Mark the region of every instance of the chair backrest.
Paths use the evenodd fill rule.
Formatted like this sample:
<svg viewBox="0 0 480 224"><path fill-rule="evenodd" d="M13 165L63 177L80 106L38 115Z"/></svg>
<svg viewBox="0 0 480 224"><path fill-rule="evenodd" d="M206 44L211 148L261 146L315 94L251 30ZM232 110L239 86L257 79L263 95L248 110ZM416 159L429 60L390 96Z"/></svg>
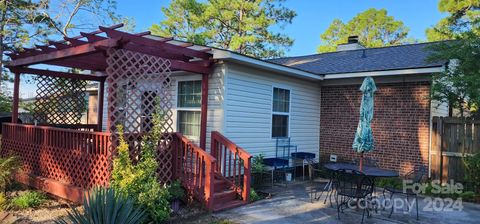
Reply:
<svg viewBox="0 0 480 224"><path fill-rule="evenodd" d="M374 180L361 172L355 170L347 169L342 169L335 172L334 184L335 190L341 194L346 194L358 198L362 198L373 192Z"/></svg>
<svg viewBox="0 0 480 224"><path fill-rule="evenodd" d="M275 157L277 158L290 159L291 150L292 148L296 151L295 152L297 151L297 147L293 145L291 145L291 141L290 137L280 137L276 138L276 152Z"/></svg>
<svg viewBox="0 0 480 224"><path fill-rule="evenodd" d="M425 166L420 166L416 168L415 168L409 172L405 175L406 178L412 180L414 184L422 183L425 177L427 176L428 172L428 168Z"/></svg>

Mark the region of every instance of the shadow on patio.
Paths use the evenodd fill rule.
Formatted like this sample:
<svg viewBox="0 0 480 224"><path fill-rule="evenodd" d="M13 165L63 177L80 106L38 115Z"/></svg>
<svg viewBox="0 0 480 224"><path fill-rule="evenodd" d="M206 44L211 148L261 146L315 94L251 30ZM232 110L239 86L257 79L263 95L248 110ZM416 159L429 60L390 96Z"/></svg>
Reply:
<svg viewBox="0 0 480 224"><path fill-rule="evenodd" d="M337 212L334 199L332 198L334 208L330 207L329 201L325 205L323 201L325 193L319 201L310 202L310 197L308 193L310 188L308 182L295 182L286 188L281 186L276 186L272 189L264 190L273 194L272 198L259 201L237 208L215 214L216 217L227 219L235 223L253 223L257 224L270 223L353 223L360 223L362 216L362 210L346 209L340 215L341 220L337 219ZM419 197L419 208L420 218L417 222L415 218L415 212L414 208L410 213L406 212L406 208L400 209L393 213L392 217L388 219L389 210L384 211L380 208L377 213L373 212L371 217L365 219L365 223L469 223L474 223L480 221L480 205L463 202L463 210L459 211L427 211L423 209L432 204L427 205L425 198ZM377 189L377 193L382 192Z"/></svg>

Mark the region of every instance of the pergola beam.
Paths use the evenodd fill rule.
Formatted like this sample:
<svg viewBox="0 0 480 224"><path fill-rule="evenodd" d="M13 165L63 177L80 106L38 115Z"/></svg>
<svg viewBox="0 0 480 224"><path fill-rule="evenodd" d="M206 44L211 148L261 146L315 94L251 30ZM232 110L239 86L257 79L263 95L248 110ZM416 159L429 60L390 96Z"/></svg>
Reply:
<svg viewBox="0 0 480 224"><path fill-rule="evenodd" d="M106 48L118 46L120 39L107 39L91 43L86 43L81 45L59 50L44 54L36 55L30 57L17 59L11 62L8 66L24 66L33 64L44 63L50 61L59 59L63 59L71 57L94 53L99 51L97 47L106 47Z"/></svg>
<svg viewBox="0 0 480 224"><path fill-rule="evenodd" d="M81 80L97 81L101 82L106 80L106 76L98 76L86 74L79 74L71 73L56 71L44 70L31 68L21 67L9 67L10 70L16 74L19 73L39 75L48 76L52 77L67 78Z"/></svg>
<svg viewBox="0 0 480 224"><path fill-rule="evenodd" d="M104 31L109 37L114 38L121 38L137 44L149 46L157 48L161 50L173 52L177 52L179 54L194 58L196 57L199 58L209 60L211 56L210 54L192 49L174 45L160 41L147 38L142 38L135 35L120 31L105 27L100 26L100 30Z"/></svg>

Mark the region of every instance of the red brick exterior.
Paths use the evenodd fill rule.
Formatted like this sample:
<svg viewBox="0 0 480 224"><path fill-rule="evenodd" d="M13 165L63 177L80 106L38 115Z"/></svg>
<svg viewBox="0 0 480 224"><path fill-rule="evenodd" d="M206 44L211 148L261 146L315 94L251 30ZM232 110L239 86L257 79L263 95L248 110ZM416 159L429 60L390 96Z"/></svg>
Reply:
<svg viewBox="0 0 480 224"><path fill-rule="evenodd" d="M428 98L431 85L427 82L417 82L415 83L377 84L378 90L375 95L375 106L372 127L375 140L376 148L373 152L366 153L364 157L370 157L378 161L380 167L397 170L403 174L418 165L428 165L429 132L430 102ZM337 160L350 162L355 157L359 158L359 154L355 153L352 149L353 138L358 124L361 99L360 85L352 85L349 86L322 87L321 98L320 153L322 161L328 161L330 154L337 154Z"/></svg>

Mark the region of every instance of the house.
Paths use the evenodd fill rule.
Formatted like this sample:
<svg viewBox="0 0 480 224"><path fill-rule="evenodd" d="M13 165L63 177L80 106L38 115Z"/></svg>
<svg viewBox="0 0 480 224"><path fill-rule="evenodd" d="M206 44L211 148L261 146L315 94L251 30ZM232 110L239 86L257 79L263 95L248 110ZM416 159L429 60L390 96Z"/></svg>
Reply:
<svg viewBox="0 0 480 224"><path fill-rule="evenodd" d="M445 114L449 111L445 105L430 101L431 74L444 71L445 62L427 62L428 53L425 48L430 43L366 49L351 37L349 43L339 46L337 52L267 60L258 59L225 50L206 47L151 35L147 32L132 34L117 30L121 26L112 26L58 42L50 42L48 46L39 46L35 49L11 54L12 60L8 67L15 73L13 117L18 113L18 98L20 74L25 73L48 77L44 83L39 82L40 93L60 91L55 88L67 88L73 92L87 91L86 86L76 85L76 80L88 80L98 82L98 102L95 131L78 132L81 115L68 113L69 128L49 128L54 124L42 123L38 126L14 124L3 124L2 153L12 151L24 158L33 176L52 179L52 188L47 184L36 184L54 194L79 200L80 190L108 182L110 148L118 143L118 124L124 125L124 136L133 148L142 146L138 143L143 132L150 130L154 112L161 114L163 130L166 134L159 149L160 168L159 177L166 182L177 179L211 210L218 210L248 202L251 161L252 155L275 156L276 137L289 137L301 152L312 152L322 161L327 161L330 155L337 155L339 159L347 161L356 156L351 147L359 116L360 96L359 86L363 78L369 76L374 78L378 88L375 98L375 114L372 127L376 141L376 150L366 156L377 158L381 167L397 170L403 173L417 165L428 165L430 160L429 142L432 116ZM78 74L29 68L37 64L57 65L93 71L90 74ZM72 109L74 103L61 105L49 115L55 123L62 121L56 113ZM65 85L45 87L50 79L62 79ZM232 187L237 190L226 193L221 190ZM85 99L72 94L72 101ZM53 159L56 154L63 154L58 161ZM71 163L70 156L84 156L75 159ZM68 138L46 137L51 136L69 136ZM81 154L68 154L73 150ZM77 193L64 195L71 190ZM46 139L40 142L35 139Z"/></svg>
<svg viewBox="0 0 480 224"><path fill-rule="evenodd" d="M330 155L337 155L339 159L349 162L357 155L352 150L353 137L358 123L361 94L359 88L364 77L371 76L377 82L378 91L375 96L375 113L372 125L376 144L376 150L366 155L378 161L381 167L406 172L417 166L429 166L431 123L432 116L448 116L448 105L430 102L431 74L443 71L445 62L427 62L428 52L427 47L433 43L425 43L376 48L364 48L353 39L349 43L339 46L336 52L265 60L257 59L221 49L211 49L215 62L213 71L208 77L208 106L206 130L206 151L210 149L210 131L218 131L253 155L262 154L266 157L275 157L276 137L290 137L293 144L298 146L298 151L315 153L324 162L329 160ZM201 75L185 72L177 72L171 75L175 81L171 89L174 130L182 133L197 143L200 143L201 98L202 94Z"/></svg>

